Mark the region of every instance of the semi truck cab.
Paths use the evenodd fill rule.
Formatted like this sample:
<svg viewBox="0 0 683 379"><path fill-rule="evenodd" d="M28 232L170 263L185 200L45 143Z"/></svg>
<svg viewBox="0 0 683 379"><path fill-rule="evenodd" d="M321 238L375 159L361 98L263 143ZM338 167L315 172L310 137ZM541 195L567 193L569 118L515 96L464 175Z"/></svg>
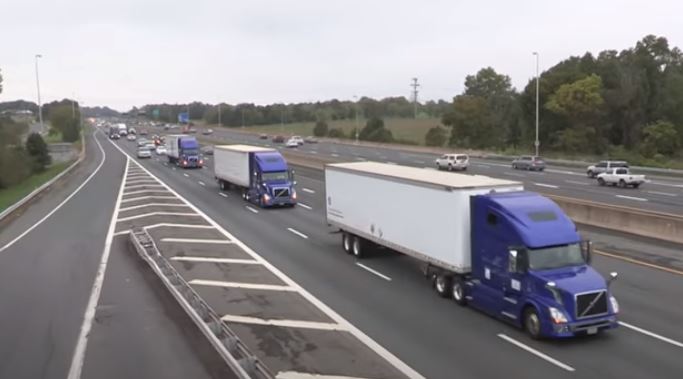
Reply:
<svg viewBox="0 0 683 379"><path fill-rule="evenodd" d="M204 163L200 153L200 147L198 141L193 137L183 137L177 139L178 147L178 156L177 163L180 167L187 168L201 168Z"/></svg>
<svg viewBox="0 0 683 379"><path fill-rule="evenodd" d="M591 256L590 242L581 240L575 225L553 201L534 193L522 191L472 196L471 201L471 218L472 270L464 285L465 301L475 308L523 328L534 338L547 337L569 337L579 334L595 334L603 330L617 327L619 307L616 299L610 293L609 284L617 275L613 272L608 282L590 266Z"/></svg>
<svg viewBox="0 0 683 379"><path fill-rule="evenodd" d="M276 151L255 152L251 163L253 176L248 193L248 198L263 207L278 206L294 206L297 201L297 196L295 188L294 172L289 170L286 162L280 153Z"/></svg>

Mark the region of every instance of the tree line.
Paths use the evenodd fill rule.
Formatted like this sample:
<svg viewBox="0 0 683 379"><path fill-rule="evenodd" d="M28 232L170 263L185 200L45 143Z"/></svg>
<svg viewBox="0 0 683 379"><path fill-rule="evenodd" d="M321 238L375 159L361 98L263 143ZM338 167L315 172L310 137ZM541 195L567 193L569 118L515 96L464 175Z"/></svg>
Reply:
<svg viewBox="0 0 683 379"><path fill-rule="evenodd" d="M595 56L590 53L580 56L573 56L549 68L540 75L539 88L539 138L543 151L555 151L615 156L631 156L659 160L680 156L683 145L683 55L678 47L670 47L666 38L648 35L631 47L622 51L606 50ZM512 147L532 152L535 134L536 78L531 79L520 93L512 87L509 76L500 74L489 66L466 78L464 93L455 96L449 110L442 117L443 124L450 127L450 131L440 130L441 141L431 141L460 147L501 150Z"/></svg>

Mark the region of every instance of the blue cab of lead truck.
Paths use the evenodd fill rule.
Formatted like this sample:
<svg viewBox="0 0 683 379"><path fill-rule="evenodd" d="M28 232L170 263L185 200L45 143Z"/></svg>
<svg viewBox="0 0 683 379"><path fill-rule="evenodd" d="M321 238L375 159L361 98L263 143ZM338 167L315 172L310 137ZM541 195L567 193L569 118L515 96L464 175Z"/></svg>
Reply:
<svg viewBox="0 0 683 379"><path fill-rule="evenodd" d="M423 272L440 296L471 307L524 329L533 338L560 338L583 334L594 334L618 326L619 305L609 289L616 272L606 281L591 265L591 244L580 237L575 225L557 204L540 194L524 191L522 183L476 175L466 175L372 162L356 162L325 165L326 223L341 230L343 250L361 259L373 245L379 245L413 257L423 263Z"/></svg>
<svg viewBox="0 0 683 379"><path fill-rule="evenodd" d="M225 190L230 186L236 186L241 190L243 198L262 207L286 206L293 207L297 202L297 194L295 188L294 172L290 170L284 157L275 149L244 145L224 145L214 147L214 175L221 189Z"/></svg>
<svg viewBox="0 0 683 379"><path fill-rule="evenodd" d="M169 163L176 164L183 168L202 168L204 164L204 160L200 153L200 146L195 137L186 135L170 135L166 137L166 153Z"/></svg>

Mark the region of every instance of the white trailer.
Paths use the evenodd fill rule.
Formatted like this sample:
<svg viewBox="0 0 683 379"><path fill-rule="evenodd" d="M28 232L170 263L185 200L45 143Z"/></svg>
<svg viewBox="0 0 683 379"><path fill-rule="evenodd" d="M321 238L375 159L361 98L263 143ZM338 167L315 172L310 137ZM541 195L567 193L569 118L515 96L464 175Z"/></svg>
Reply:
<svg viewBox="0 0 683 379"><path fill-rule="evenodd" d="M117 123L118 133L121 136L125 136L129 133L128 132L127 126L123 123L119 123L118 125Z"/></svg>
<svg viewBox="0 0 683 379"><path fill-rule="evenodd" d="M219 183L226 182L246 188L250 186L251 159L250 157L253 153L262 152L272 152L277 151L276 149L244 145L223 145L214 147L214 174Z"/></svg>
<svg viewBox="0 0 683 379"><path fill-rule="evenodd" d="M166 136L165 142L167 151L166 155L177 160L180 156L180 150L178 141L180 138L187 137L187 135L179 134L181 135L170 135Z"/></svg>
<svg viewBox="0 0 683 379"><path fill-rule="evenodd" d="M345 251L361 257L370 242L383 246L413 257L426 263L460 274L467 273L471 270L470 238L470 196L492 192L522 191L522 183L476 175L457 174L426 169L371 162L331 164L325 166L326 210L327 223L342 230L342 243Z"/></svg>

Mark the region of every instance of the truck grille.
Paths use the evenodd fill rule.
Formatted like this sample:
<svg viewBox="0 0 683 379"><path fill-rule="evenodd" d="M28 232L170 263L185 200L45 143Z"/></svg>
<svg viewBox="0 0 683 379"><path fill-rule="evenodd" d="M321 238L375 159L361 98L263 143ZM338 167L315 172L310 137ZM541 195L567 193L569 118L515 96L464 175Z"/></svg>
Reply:
<svg viewBox="0 0 683 379"><path fill-rule="evenodd" d="M287 199L290 195L289 190L288 188L275 188L273 191L274 197L276 198L283 197L287 197Z"/></svg>
<svg viewBox="0 0 683 379"><path fill-rule="evenodd" d="M598 292L593 292L576 295L576 318L578 319L605 314L608 312L607 297L606 291L596 291Z"/></svg>

